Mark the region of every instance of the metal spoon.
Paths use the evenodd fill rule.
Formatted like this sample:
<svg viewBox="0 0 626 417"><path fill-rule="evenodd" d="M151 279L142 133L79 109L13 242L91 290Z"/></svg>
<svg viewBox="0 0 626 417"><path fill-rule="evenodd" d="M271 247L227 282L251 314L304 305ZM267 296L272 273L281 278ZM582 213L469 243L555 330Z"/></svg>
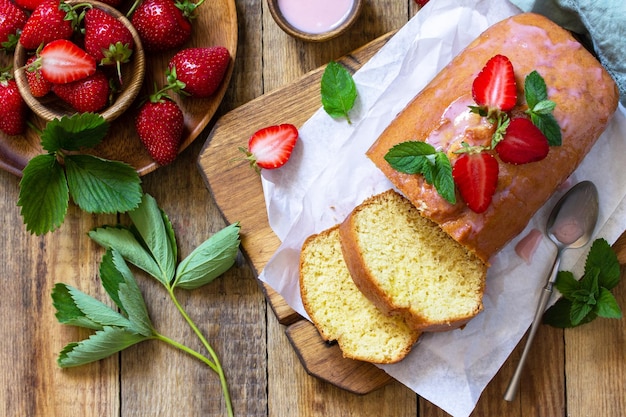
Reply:
<svg viewBox="0 0 626 417"><path fill-rule="evenodd" d="M597 188L591 181L584 181L575 185L557 202L548 219L546 226L546 234L557 246L557 254L546 284L542 291L526 343L517 367L512 377L504 396L505 401L513 401L518 390L521 374L531 345L541 321L545 309L552 294L561 260L562 253L568 248L579 248L588 243L596 225L599 209Z"/></svg>

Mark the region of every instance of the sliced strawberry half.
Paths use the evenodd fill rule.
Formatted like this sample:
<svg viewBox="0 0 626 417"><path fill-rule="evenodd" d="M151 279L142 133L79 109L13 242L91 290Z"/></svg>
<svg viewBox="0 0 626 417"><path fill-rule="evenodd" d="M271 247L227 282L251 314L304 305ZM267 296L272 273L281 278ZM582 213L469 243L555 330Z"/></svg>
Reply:
<svg viewBox="0 0 626 417"><path fill-rule="evenodd" d="M501 141L496 145L495 149L502 161L513 164L523 164L538 161L544 159L547 155L549 151L549 145L547 139L540 129L535 126L530 119L521 117L511 119L510 123L505 132Z"/></svg>
<svg viewBox="0 0 626 417"><path fill-rule="evenodd" d="M452 172L453 178L461 196L469 208L476 213L481 213L487 210L491 202L497 186L499 167L498 162L491 154L484 152L477 153L466 153L461 155L454 164Z"/></svg>
<svg viewBox="0 0 626 417"><path fill-rule="evenodd" d="M490 115L494 112L500 111L505 112L512 110L517 101L517 89L515 79L513 66L510 60L504 55L495 55L487 62L475 79L472 86L472 94L476 104L484 110L485 115Z"/></svg>
<svg viewBox="0 0 626 417"><path fill-rule="evenodd" d="M95 59L82 49L75 44L68 40L60 39L46 44L39 54L41 72L44 78L50 82L56 84L63 84L75 81L89 76L94 74L96 70L96 63Z"/></svg>
<svg viewBox="0 0 626 417"><path fill-rule="evenodd" d="M299 133L296 127L291 124L281 124L263 128L254 133L250 138L248 144L248 149L239 148L246 154L251 165L258 171L260 168L269 169L273 169L278 168L285 164L290 157L298 137Z"/></svg>

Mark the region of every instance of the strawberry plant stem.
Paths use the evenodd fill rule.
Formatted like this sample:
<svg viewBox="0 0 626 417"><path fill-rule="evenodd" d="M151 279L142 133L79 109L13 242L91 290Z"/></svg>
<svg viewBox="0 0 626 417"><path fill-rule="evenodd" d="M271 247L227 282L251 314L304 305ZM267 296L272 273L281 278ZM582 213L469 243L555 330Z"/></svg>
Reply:
<svg viewBox="0 0 626 417"><path fill-rule="evenodd" d="M176 307L202 343L210 355L213 360L213 362L203 356L205 362L218 374L222 388L224 399L226 403L227 411L229 417L234 417L232 404L228 387L224 372L218 357L215 352L202 333L180 304L177 299L174 293L174 287L168 286L168 292L172 300ZM192 353L186 350L185 351L191 354Z"/></svg>

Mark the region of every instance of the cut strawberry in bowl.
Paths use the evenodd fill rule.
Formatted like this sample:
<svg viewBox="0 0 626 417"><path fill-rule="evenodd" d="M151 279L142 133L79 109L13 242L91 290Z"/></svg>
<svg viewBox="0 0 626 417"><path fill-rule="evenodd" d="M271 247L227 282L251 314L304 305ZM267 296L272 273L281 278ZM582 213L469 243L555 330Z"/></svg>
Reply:
<svg viewBox="0 0 626 417"><path fill-rule="evenodd" d="M44 45L41 50L36 52L30 51L18 43L15 50L13 65L15 69L15 80L26 104L32 109L35 114L45 121L60 118L82 111L73 107L63 100L48 96L44 99L39 98L32 94L28 81L26 72L38 69L46 80L54 84L72 83L93 75L102 65L82 48L77 45L80 41L80 36L76 35L79 40L75 42L66 39L52 41ZM125 112L136 98L142 86L146 70L145 55L138 33L123 14L109 5L96 1L66 0L67 5L79 8L78 13L87 9L94 8L104 12L123 24L126 29L131 33L134 44L129 61L120 66L121 84L117 81L118 77L114 74L110 77L113 84L117 84L109 102L98 112L108 121L112 121ZM26 67L26 61L30 59L33 53L37 54L37 58ZM99 108L102 106L94 104L85 108Z"/></svg>

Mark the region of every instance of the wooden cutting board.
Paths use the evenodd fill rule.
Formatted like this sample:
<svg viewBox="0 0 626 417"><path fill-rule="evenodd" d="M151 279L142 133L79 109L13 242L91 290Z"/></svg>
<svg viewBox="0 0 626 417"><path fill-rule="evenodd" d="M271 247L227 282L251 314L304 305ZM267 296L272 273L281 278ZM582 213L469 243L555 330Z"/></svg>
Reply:
<svg viewBox="0 0 626 417"><path fill-rule="evenodd" d="M206 184L213 196L226 221L230 223L239 221L241 225L242 251L258 276L273 254L281 243L269 226L260 177L242 159L243 155L237 147L246 147L249 137L257 130L266 126L283 123L290 123L299 127L321 107L320 84L324 66L307 74L292 84L264 95L226 114L217 121L200 153L198 164ZM290 308L281 296L262 282L262 287L271 306L280 323L286 326L286 333L307 372L351 392L363 394L381 387L390 381L391 377L378 368L371 364L343 358L338 346L324 342L313 325ZM383 46L393 34L390 33L338 60L351 72L355 72Z"/></svg>
<svg viewBox="0 0 626 417"><path fill-rule="evenodd" d="M242 157L238 147L246 147L248 138L257 130L265 126L283 123L291 123L299 127L321 107L320 82L324 66L307 74L292 84L262 96L228 113L217 121L200 153L198 164L206 184L213 196L226 221L230 223L239 221L241 225L242 251L258 276L281 243L269 226L260 177L256 175ZM286 326L286 334L307 372L346 390L360 394L368 393L383 386L392 378L374 365L343 358L338 346L324 342L313 325L290 308L282 297L266 284L261 283L269 303L280 323ZM352 72L356 71L382 47L394 34L390 33L338 60ZM626 265L626 232L614 245L621 264Z"/></svg>

